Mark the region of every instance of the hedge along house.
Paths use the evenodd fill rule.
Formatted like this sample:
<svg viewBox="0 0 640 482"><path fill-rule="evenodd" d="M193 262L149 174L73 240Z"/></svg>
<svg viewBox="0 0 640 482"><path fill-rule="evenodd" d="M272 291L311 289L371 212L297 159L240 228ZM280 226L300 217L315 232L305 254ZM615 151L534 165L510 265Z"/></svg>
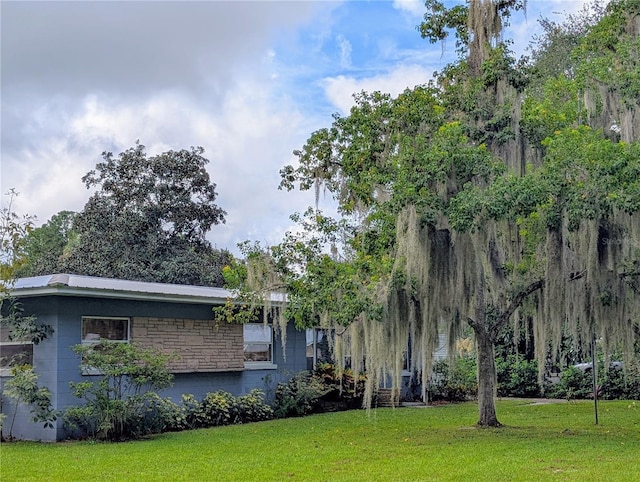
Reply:
<svg viewBox="0 0 640 482"><path fill-rule="evenodd" d="M53 407L58 410L81 403L70 391L69 381L79 382L95 375L82 370L78 356L70 349L73 345L107 339L124 343L134 342L142 346L159 348L166 353L175 353L178 357L168 364L174 375L174 386L158 393L179 402L181 394L191 394L200 399L208 392L224 390L236 395L247 394L251 389L259 388L269 392L277 383L300 371L307 369L306 339L305 332L296 330L291 323L287 330L285 352L272 326L261 323L239 324L218 323L213 318L213 308L224 304L232 295L229 291L217 288L131 281L63 274L18 279L11 294L23 305L25 315L35 315L39 323L49 325L55 330L51 337L37 345L0 341L0 357L22 351L39 376L38 383L51 391ZM58 420L54 429L43 428L42 424L32 422L29 407L19 406L13 432L14 438L53 441L66 438L62 421ZM6 435L16 407L10 400L3 396L2 411L7 415L3 429ZM11 371L4 367L0 371L0 384L4 384Z"/></svg>

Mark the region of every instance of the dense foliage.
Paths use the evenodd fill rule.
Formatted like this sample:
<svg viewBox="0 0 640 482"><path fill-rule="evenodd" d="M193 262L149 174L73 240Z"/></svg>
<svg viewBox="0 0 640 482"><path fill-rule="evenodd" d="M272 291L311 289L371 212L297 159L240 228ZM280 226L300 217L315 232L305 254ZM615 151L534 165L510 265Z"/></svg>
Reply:
<svg viewBox="0 0 640 482"><path fill-rule="evenodd" d="M45 275L59 272L59 266L64 256L68 256L68 252L77 235L73 229L73 225L76 213L69 211L62 211L52 216L49 221L41 226L31 230L25 239L25 247L26 257L24 265L17 271L17 276L22 277Z"/></svg>
<svg viewBox="0 0 640 482"><path fill-rule="evenodd" d="M134 344L103 341L96 344L83 344L72 347L82 360L80 369L85 373L92 376L81 382L69 382L74 395L84 401L84 405L67 409L64 414L65 423L71 430L83 435L108 440L120 440L145 435L147 430L144 421L149 406L156 398L155 390L171 386L173 378L167 367L168 356L150 348L143 349Z"/></svg>
<svg viewBox="0 0 640 482"><path fill-rule="evenodd" d="M330 127L315 131L296 153L298 164L281 169L283 189L325 189L338 203L341 220L332 220L313 209L298 218L302 229L288 235L282 244L264 251L255 245L247 249L246 290L264 294L275 288L287 289L288 305L282 318L341 330L334 347L338 360L346 355L355 371L367 367L366 400L371 400L381 382L391 375L397 387L408 348L412 370L422 375L422 387L427 387L439 330L449 334L450 349L465 325L472 329L476 344L480 425L499 425L493 404L498 387L495 346L506 325L530 324L540 385L548 357L558 357L562 341L568 337L582 355L596 336L608 352L618 348L631 357L634 339L640 335L638 287L640 212L640 103L633 87L639 81L638 0L613 1L605 8L577 17L582 23L576 27L548 25L531 61L514 59L501 30L506 17L525 3L479 0L452 7L431 0L420 33L431 40L441 40L454 32L461 47L459 61L443 69L432 83L409 89L395 98L379 92L357 94L348 116L335 115ZM532 394L531 359L501 382L504 388L525 376ZM552 69L550 57L569 51L562 69Z"/></svg>
<svg viewBox="0 0 640 482"><path fill-rule="evenodd" d="M224 222L225 213L215 202L217 194L206 168L207 160L201 147L166 152L153 156L147 156L144 145L138 144L116 156L109 152L103 152L103 161L81 179L88 189L98 188L80 213L61 212L54 216L44 225L33 230L26 239L27 262L18 273L22 276L32 276L60 272L134 280L215 286L223 285L222 267L231 262L232 256L228 251L215 249L205 237L211 227Z"/></svg>

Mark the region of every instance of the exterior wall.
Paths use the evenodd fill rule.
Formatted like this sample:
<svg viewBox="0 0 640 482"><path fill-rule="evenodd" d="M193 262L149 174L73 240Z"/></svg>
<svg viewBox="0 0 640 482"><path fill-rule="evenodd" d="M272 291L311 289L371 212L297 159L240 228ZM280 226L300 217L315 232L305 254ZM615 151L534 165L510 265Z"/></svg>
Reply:
<svg viewBox="0 0 640 482"><path fill-rule="evenodd" d="M174 402L179 402L182 394L191 394L200 399L208 392L224 390L236 395L245 394L257 387L272 396L277 383L306 368L305 333L288 327L286 353L282 351L279 335L275 335L272 365L256 367L244 366L242 350L242 327L238 325L219 325L218 334L214 334L216 324L212 319L212 305L61 296L22 298L25 314L37 315L38 321L52 325L55 331L53 337L34 347L34 365L40 377L39 384L48 387L52 393L54 409L62 410L81 403L71 392L68 382L80 382L96 377L81 374L79 357L72 351L71 346L81 343L81 320L83 316L131 317L131 340L143 341L146 327L146 340L162 341L159 347L164 350L179 348L182 341L187 344L181 348L185 360L183 365L174 366L175 376L173 386L158 393L164 397L171 397ZM20 407L12 433L17 438L48 441L65 439L66 434L62 420L58 420L55 429L44 429L42 425L31 422L28 410ZM9 419L13 412L13 406L5 400L1 411L8 415L3 432L7 433ZM222 352L232 354L233 360L225 370L220 357ZM209 347L213 350L220 349L218 356L214 353L207 362L205 354ZM223 347L218 335L233 338ZM185 363L197 363L198 367L188 368ZM160 334L172 334L164 337Z"/></svg>
<svg viewBox="0 0 640 482"><path fill-rule="evenodd" d="M36 315L39 323L50 325L54 330L54 336L33 347L33 365L39 376L37 383L41 387L45 386L51 391L53 407L56 408L58 373L57 369L58 365L57 355L58 351L58 339L56 335L58 331L57 303L55 299L45 300L41 299L25 304L25 315ZM2 432L4 436L8 436L11 429L13 415L16 413L15 422L11 433L13 437L20 439L50 441L56 440L56 429L43 428L43 423L35 423L31 421L32 416L29 407L21 406L16 407L13 401L3 396L1 410L6 416L3 423ZM9 378L0 376L0 388L4 388L4 384Z"/></svg>
<svg viewBox="0 0 640 482"><path fill-rule="evenodd" d="M215 323L210 320L197 320L189 319L136 317L132 319L131 334L131 341L136 342L143 346L156 348L167 354L174 354L178 358L169 362L169 367L173 373L208 372L236 370L244 370L243 341L243 331L241 325Z"/></svg>

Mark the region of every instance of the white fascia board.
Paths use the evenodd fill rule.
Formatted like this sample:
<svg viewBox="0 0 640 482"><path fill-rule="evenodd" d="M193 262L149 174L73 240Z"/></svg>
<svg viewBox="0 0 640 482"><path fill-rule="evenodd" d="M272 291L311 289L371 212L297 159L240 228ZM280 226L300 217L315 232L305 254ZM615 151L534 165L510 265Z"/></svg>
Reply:
<svg viewBox="0 0 640 482"><path fill-rule="evenodd" d="M234 292L221 288L136 281L64 274L18 279L12 289L12 295L18 297L55 296L70 296L133 300L144 301L155 301L220 305L235 297ZM280 293L271 293L271 302L278 304L285 302L285 295Z"/></svg>

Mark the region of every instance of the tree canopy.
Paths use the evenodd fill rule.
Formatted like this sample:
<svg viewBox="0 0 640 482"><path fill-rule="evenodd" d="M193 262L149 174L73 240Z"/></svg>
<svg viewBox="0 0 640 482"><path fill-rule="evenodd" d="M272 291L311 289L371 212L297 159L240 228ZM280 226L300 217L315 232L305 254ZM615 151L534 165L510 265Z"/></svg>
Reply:
<svg viewBox="0 0 640 482"><path fill-rule="evenodd" d="M562 336L569 336L578 349L598 336L607 352L617 346L630 355L633 341L640 333L638 283L640 259L640 127L639 62L640 1L612 0L596 23L590 16L570 43L571 64L559 71L514 59L501 35L501 19L525 3L473 0L447 10L440 2L430 2L420 34L432 40L442 40L452 27L464 48L460 60L442 70L434 82L408 90L396 98L377 92L356 94L355 105L346 117L335 115L332 125L314 132L297 154L298 164L281 170L283 189L326 189L338 202L342 220L336 222L311 209L301 220L303 229L266 251L254 245L247 250L248 289L254 293L279 287L287 290L290 302L281 315L301 323L340 328L335 354L349 353L354 371L366 367L368 397L390 373L398 387L403 358L410 351L412 367L427 383L440 330L449 333L450 344L466 325L474 331L478 358L479 424L499 426L494 403L496 384L494 346L500 330L508 323L532 322L541 376L547 354L556 355ZM542 61L551 44L566 36L548 28L533 59ZM477 20L491 14L497 21L483 24Z"/></svg>
<svg viewBox="0 0 640 482"><path fill-rule="evenodd" d="M193 147L189 150L169 151L153 156L147 156L144 145L137 144L116 156L109 152L103 152L103 161L82 178L87 188L98 188L79 214L59 213L29 236L27 244L30 260L23 273L31 275L54 271L135 280L220 286L223 282L221 268L230 262L232 255L227 251L214 249L205 237L211 227L224 222L225 212L215 202L217 194L205 167L208 162L201 147Z"/></svg>
<svg viewBox="0 0 640 482"><path fill-rule="evenodd" d="M18 277L38 276L57 272L59 263L67 247L71 243L74 236L73 224L76 213L71 211L62 211L52 216L48 222L39 227L33 228L25 238L25 262L16 272Z"/></svg>

